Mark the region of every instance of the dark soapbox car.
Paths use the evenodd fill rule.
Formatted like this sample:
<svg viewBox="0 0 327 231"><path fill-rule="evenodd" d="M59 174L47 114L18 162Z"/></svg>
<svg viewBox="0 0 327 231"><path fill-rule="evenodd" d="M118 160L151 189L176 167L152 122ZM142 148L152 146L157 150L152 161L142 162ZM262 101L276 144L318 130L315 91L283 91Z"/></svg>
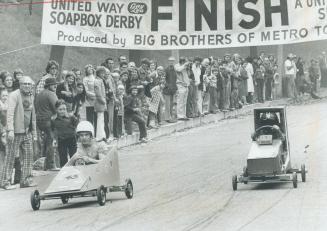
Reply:
<svg viewBox="0 0 327 231"><path fill-rule="evenodd" d="M240 176L234 175L232 178L232 188L236 192L238 183L242 183L246 184L251 183L268 183L289 182L293 183L293 187L297 189L298 181L297 174L301 174L302 183L306 181L306 174L307 172L304 164L302 164L300 169L296 169L291 167L290 148L288 135L286 111L286 107L272 107L268 108L260 108L254 109L254 125L255 131L252 135L252 142L247 159L247 165L243 168L243 172Z"/></svg>

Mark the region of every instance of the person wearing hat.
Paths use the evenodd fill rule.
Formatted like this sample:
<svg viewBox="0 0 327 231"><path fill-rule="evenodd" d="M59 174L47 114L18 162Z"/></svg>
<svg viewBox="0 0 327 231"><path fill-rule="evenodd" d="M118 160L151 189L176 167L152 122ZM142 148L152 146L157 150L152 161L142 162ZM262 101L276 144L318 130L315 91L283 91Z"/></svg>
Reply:
<svg viewBox="0 0 327 231"><path fill-rule="evenodd" d="M292 98L292 99L297 97L297 93L295 83L296 74L297 70L296 69L296 65L294 61L294 56L291 52L290 55L289 53L285 62L284 61L285 75L285 80L287 95L288 98Z"/></svg>
<svg viewBox="0 0 327 231"><path fill-rule="evenodd" d="M165 120L170 123L175 122L174 104L175 104L176 100L176 95L177 87L176 83L177 77L176 72L174 68L175 62L175 58L173 57L169 57L168 62L168 67L165 68L165 76L166 84L163 90L163 95L165 103Z"/></svg>
<svg viewBox="0 0 327 231"><path fill-rule="evenodd" d="M42 140L44 149L43 150L42 157L46 157L45 164L45 170L49 170L56 169L54 154L53 145L52 147L53 141L51 133L51 117L56 114L56 109L55 105L58 99L56 94L57 84L55 78L50 77L46 79L45 84L45 89L41 93L37 95L35 100L36 116L36 120L37 126L40 130L40 131L44 133L44 139Z"/></svg>
<svg viewBox="0 0 327 231"><path fill-rule="evenodd" d="M104 141L97 141L94 137L94 128L92 124L88 121L81 121L76 128L76 135L78 143L77 144L77 150L70 161L70 163L75 164L75 165L79 163L84 164L96 164L100 162L100 160L104 158L111 150L115 150L113 146L109 144Z"/></svg>
<svg viewBox="0 0 327 231"><path fill-rule="evenodd" d="M34 99L32 92L32 81L30 77L25 76L20 79L20 88L14 91L10 94L8 99L7 122L7 137L8 141L6 149L8 150L5 159L3 168L0 173L0 186L5 189L11 189L10 181L12 174L16 153L19 153L22 166L21 167L22 171L20 181L20 188L36 186L33 182L32 175L33 153L33 140L37 140L36 133L35 108L33 103Z"/></svg>
<svg viewBox="0 0 327 231"><path fill-rule="evenodd" d="M130 94L128 96L124 96L123 100L124 102L124 113L126 120L126 131L128 135L132 135L132 121L136 122L138 124L140 135L139 140L142 142L147 142L147 137L146 122L143 118L141 104L141 102L138 96L138 90L139 90L137 85L132 85L129 90Z"/></svg>
<svg viewBox="0 0 327 231"><path fill-rule="evenodd" d="M58 74L59 66L58 62L54 61L55 60L50 60L47 65L46 68L46 74L43 76L41 78L38 82L36 88L35 93L36 95L40 93L44 90L45 84L46 79L51 77L53 78L57 78Z"/></svg>

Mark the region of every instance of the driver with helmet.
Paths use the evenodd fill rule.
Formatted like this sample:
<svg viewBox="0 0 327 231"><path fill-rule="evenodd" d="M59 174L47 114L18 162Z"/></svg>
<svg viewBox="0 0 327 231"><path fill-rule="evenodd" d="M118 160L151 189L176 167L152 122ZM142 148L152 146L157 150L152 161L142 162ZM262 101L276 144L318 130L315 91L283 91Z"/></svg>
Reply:
<svg viewBox="0 0 327 231"><path fill-rule="evenodd" d="M265 112L267 113L263 113L260 117L259 123L259 127L254 137L254 140L261 135L265 135L269 134L273 135L273 137L274 139L279 138L283 141L285 140L285 137L283 133L280 128L280 123L278 117L275 112Z"/></svg>
<svg viewBox="0 0 327 231"><path fill-rule="evenodd" d="M103 141L99 142L94 139L94 128L92 124L90 122L86 121L82 121L77 125L76 132L78 144L77 145L77 150L73 157L71 158L73 159L71 163L72 163L76 165L83 164L93 164L97 163L102 159L103 159L108 151L112 147Z"/></svg>

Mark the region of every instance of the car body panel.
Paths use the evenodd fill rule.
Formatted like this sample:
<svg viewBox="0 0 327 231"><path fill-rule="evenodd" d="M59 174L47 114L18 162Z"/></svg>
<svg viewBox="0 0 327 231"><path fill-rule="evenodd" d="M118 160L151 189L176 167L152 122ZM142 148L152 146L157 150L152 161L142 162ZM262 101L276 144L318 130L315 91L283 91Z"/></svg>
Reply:
<svg viewBox="0 0 327 231"><path fill-rule="evenodd" d="M66 192L85 192L95 190L102 185L106 187L119 186L121 182L120 183L119 163L118 159L117 146L112 146L111 150L108 150L108 153L99 163L80 166L73 166L70 160L62 169L61 169L57 175L52 181L48 187L45 191L45 195L61 193Z"/></svg>

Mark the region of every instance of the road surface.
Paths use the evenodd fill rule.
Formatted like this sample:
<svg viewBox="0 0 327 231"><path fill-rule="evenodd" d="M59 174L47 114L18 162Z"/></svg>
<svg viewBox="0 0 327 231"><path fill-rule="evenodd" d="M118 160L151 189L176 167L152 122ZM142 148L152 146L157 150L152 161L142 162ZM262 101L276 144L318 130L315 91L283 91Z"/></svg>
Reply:
<svg viewBox="0 0 327 231"><path fill-rule="evenodd" d="M213 124L154 140L144 146L134 146L120 150L120 164L122 177L132 177L135 192L133 200L127 200L122 193L110 194L106 206L100 207L94 198L71 199L67 205L62 205L60 201L42 201L40 210L35 212L31 208L29 198L32 188L7 191L0 191L0 230L141 230L229 230L256 231L283 230L294 231L327 230L327 121L327 102L320 102L311 105L288 107L289 133L293 166L298 167L304 162L309 172L306 183L299 182L298 189L293 189L292 183L267 185L239 185L239 191L233 192L231 181L232 174L240 174L246 162L247 152L250 145L250 136L253 129L253 120L252 115ZM45 176L37 178L40 188L44 189L52 176ZM306 154L302 151L307 144L311 145Z"/></svg>

